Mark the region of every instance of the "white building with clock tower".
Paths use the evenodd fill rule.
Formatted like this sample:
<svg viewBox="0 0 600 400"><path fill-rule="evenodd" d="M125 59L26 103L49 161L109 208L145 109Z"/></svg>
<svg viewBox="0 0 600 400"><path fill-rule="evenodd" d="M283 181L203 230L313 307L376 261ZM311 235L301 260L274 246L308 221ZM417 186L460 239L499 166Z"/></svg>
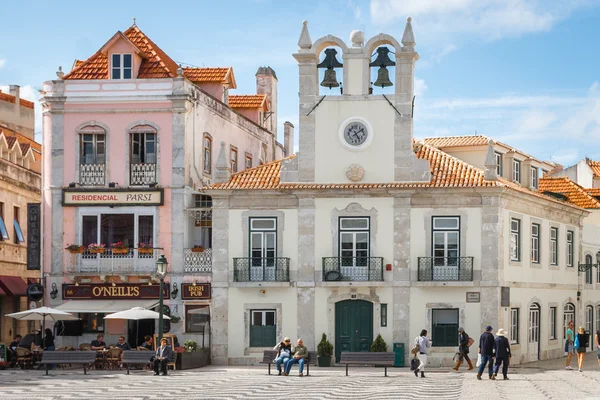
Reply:
<svg viewBox="0 0 600 400"><path fill-rule="evenodd" d="M315 350L323 332L334 345L336 359L342 351L366 351L379 333L392 349L392 343L410 344L421 329L427 329L435 342L429 361L434 365L449 365L456 350L458 326L475 336L487 325L514 331L513 363L562 355L561 340L536 338L536 350L517 337L527 337L527 310L537 304L538 315L576 302L571 285L563 284L579 276L567 267L552 272L546 289L536 271L524 273L530 221L542 231L543 245L550 225L567 238L579 237L586 210L542 193L526 185L506 178L498 165L493 141L483 147L482 165L467 163L434 146L413 139L413 116L414 68L418 58L410 17L400 40L382 33L365 41L362 31L351 32L350 45L330 34L313 42L304 21L295 56L299 67L299 154L231 175L224 147L219 155L215 183L201 191L213 199L212 333L211 354L213 364L253 364L282 337L302 338L309 350ZM579 244L571 244L571 258L564 259L575 265L579 260ZM522 166L536 166L536 159L526 159ZM509 152L504 155L514 161L518 155ZM562 318L555 314L555 328Z"/></svg>

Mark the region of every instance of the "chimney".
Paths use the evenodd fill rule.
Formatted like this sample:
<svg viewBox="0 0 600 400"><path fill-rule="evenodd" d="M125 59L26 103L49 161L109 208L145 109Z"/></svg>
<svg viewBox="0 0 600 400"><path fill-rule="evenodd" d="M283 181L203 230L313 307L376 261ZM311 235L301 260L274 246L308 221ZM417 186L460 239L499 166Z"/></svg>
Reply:
<svg viewBox="0 0 600 400"><path fill-rule="evenodd" d="M267 94L270 105L271 115L266 119L266 123L265 125L266 129L273 133L275 138L277 138L277 86L278 80L275 72L271 67L267 66L265 67L259 67L256 73L256 82L257 88L256 90L257 94Z"/></svg>
<svg viewBox="0 0 600 400"><path fill-rule="evenodd" d="M284 124L284 145L285 155L288 156L292 155L295 152L293 151L294 145L294 126L291 122L287 121Z"/></svg>
<svg viewBox="0 0 600 400"><path fill-rule="evenodd" d="M20 116L20 86L18 85L10 85L9 88L9 92L12 96L16 97L15 106L15 113Z"/></svg>

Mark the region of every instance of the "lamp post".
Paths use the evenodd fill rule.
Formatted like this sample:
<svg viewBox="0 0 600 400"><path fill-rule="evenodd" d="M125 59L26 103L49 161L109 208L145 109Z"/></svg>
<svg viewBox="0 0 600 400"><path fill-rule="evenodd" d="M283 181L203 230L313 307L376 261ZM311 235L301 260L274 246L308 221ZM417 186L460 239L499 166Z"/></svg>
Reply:
<svg viewBox="0 0 600 400"><path fill-rule="evenodd" d="M578 271L581 272L586 272L592 268L592 267L599 268L600 268L600 249L596 254L596 264L586 264L588 263L583 264L579 263L578 266Z"/></svg>
<svg viewBox="0 0 600 400"><path fill-rule="evenodd" d="M167 272L167 268L168 264L166 257L162 254L156 262L157 270L157 274L160 280L159 306L158 334L158 344L162 338L164 329L163 326L163 285L165 276Z"/></svg>

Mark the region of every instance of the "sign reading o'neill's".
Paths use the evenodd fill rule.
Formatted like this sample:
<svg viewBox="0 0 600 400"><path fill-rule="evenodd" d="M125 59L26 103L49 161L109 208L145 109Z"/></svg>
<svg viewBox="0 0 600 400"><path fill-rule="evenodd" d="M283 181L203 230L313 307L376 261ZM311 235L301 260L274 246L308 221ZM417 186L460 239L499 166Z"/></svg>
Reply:
<svg viewBox="0 0 600 400"><path fill-rule="evenodd" d="M86 299L90 300L111 299L115 300L138 299L158 299L160 295L160 284L155 284L151 285L139 283L121 283L113 285L109 284L81 284L77 285L71 284L63 284L63 299ZM163 287L163 294L164 298L169 298L169 284L165 283Z"/></svg>
<svg viewBox="0 0 600 400"><path fill-rule="evenodd" d="M98 190L90 189L86 190L78 189L68 189L64 188L62 192L63 197L62 202L62 206L152 206L163 205L164 201L164 191L162 188L143 190L120 189Z"/></svg>

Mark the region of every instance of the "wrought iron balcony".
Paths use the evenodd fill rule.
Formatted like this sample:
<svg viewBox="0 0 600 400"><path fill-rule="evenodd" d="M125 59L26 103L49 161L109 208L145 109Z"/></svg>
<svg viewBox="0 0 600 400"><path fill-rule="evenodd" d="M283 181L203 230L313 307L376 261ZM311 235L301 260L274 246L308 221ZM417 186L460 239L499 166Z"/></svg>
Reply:
<svg viewBox="0 0 600 400"><path fill-rule="evenodd" d="M157 182L156 173L156 163L130 163L130 185L148 185Z"/></svg>
<svg viewBox="0 0 600 400"><path fill-rule="evenodd" d="M418 257L418 281L473 281L473 257Z"/></svg>
<svg viewBox="0 0 600 400"><path fill-rule="evenodd" d="M81 253L70 253L67 258L65 266L67 273L100 274L113 275L141 273L152 273L156 271L156 262L159 256L165 252L160 248L148 248L140 249L136 248L118 249L112 249L106 248L103 252L97 253L86 249Z"/></svg>
<svg viewBox="0 0 600 400"><path fill-rule="evenodd" d="M283 257L278 257L274 258L234 258L234 282L289 282L289 267L290 259Z"/></svg>
<svg viewBox="0 0 600 400"><path fill-rule="evenodd" d="M83 163L79 166L80 177L79 178L79 184L83 186L101 186L105 185L105 171L106 167L104 163L97 163L93 164Z"/></svg>
<svg viewBox="0 0 600 400"><path fill-rule="evenodd" d="M323 257L322 261L323 281L383 281L383 257Z"/></svg>
<svg viewBox="0 0 600 400"><path fill-rule="evenodd" d="M190 249L184 249L184 273L210 273L212 270L212 249L205 249L201 252Z"/></svg>

